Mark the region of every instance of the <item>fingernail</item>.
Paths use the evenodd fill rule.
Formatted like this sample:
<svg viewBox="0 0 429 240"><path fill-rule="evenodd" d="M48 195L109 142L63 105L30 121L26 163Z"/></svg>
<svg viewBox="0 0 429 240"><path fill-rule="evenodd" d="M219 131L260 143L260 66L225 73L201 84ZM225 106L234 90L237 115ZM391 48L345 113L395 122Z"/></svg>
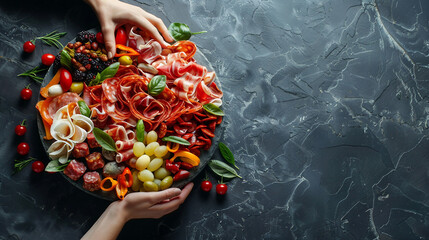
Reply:
<svg viewBox="0 0 429 240"><path fill-rule="evenodd" d="M108 56L107 54L109 60L110 59L114 56L113 55L112 52L108 52Z"/></svg>

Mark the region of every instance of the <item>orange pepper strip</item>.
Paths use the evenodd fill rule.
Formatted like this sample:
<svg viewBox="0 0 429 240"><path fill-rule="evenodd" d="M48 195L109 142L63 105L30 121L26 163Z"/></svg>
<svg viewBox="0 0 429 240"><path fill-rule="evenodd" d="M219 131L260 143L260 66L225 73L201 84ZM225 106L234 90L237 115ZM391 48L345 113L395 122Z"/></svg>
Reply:
<svg viewBox="0 0 429 240"><path fill-rule="evenodd" d="M177 143L167 142L167 145L166 146L168 151L174 153L179 149L180 145L180 144ZM171 144L175 144L173 146L173 148L171 148Z"/></svg>
<svg viewBox="0 0 429 240"><path fill-rule="evenodd" d="M173 157L169 160L171 161L174 161L177 157L181 157L181 160L190 164L195 167L196 165L197 167L200 163L200 161L199 157L191 153L191 152L181 150L176 152L175 152Z"/></svg>
<svg viewBox="0 0 429 240"><path fill-rule="evenodd" d="M122 184L117 184L116 187L116 191L117 197L121 200L123 200L125 196L128 191L128 188L124 186L120 185Z"/></svg>
<svg viewBox="0 0 429 240"><path fill-rule="evenodd" d="M50 128L52 124L53 120L49 113L48 108L53 99L54 98L47 98L46 100L42 100L37 103L36 106L36 110L37 108L40 114L41 115L45 130L45 135L44 139L48 140L52 139L52 137L50 133Z"/></svg>
<svg viewBox="0 0 429 240"><path fill-rule="evenodd" d="M60 81L60 75L61 69L59 69L55 75L51 80L46 86L41 88L40 93L44 98L48 98L48 89L52 86L58 84Z"/></svg>
<svg viewBox="0 0 429 240"><path fill-rule="evenodd" d="M116 48L122 51L125 51L125 53L117 53L119 52L118 50L114 57L129 56L138 56L140 55L137 51L130 47L125 46L121 44L116 44Z"/></svg>
<svg viewBox="0 0 429 240"><path fill-rule="evenodd" d="M101 190L106 191L110 191L114 189L118 184L118 182L112 178L111 177L107 177L105 178L100 182L100 186ZM110 181L111 185L109 188L105 188L104 185L107 181Z"/></svg>

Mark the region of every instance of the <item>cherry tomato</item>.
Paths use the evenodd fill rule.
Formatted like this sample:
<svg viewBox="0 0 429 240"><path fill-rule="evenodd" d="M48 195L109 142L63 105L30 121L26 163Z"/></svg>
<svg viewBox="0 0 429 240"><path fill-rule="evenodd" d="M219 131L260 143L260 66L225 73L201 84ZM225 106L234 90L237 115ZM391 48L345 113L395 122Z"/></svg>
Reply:
<svg viewBox="0 0 429 240"><path fill-rule="evenodd" d="M32 53L35 49L35 45L30 41L26 41L23 45L24 52L28 53Z"/></svg>
<svg viewBox="0 0 429 240"><path fill-rule="evenodd" d="M22 99L25 100L30 100L32 96L32 90L28 87L24 87L26 88L22 89L20 94Z"/></svg>
<svg viewBox="0 0 429 240"><path fill-rule="evenodd" d="M43 171L45 167L43 163L44 162L38 161L36 161L32 163L32 170L37 173L39 173Z"/></svg>
<svg viewBox="0 0 429 240"><path fill-rule="evenodd" d="M25 120L23 120L23 121L19 126L18 124L15 128L15 131L16 135L21 136L23 136L26 132Z"/></svg>
<svg viewBox="0 0 429 240"><path fill-rule="evenodd" d="M201 189L206 192L209 192L212 188L212 183L210 181L206 180L202 182L201 185Z"/></svg>
<svg viewBox="0 0 429 240"><path fill-rule="evenodd" d="M228 188L226 184L222 183L218 184L217 183L216 189L216 193L220 195L225 195L227 191Z"/></svg>
<svg viewBox="0 0 429 240"><path fill-rule="evenodd" d="M24 155L28 154L29 150L29 145L27 143L23 142L19 144L17 148L17 150L18 154L23 155Z"/></svg>
<svg viewBox="0 0 429 240"><path fill-rule="evenodd" d="M48 66L52 65L55 60L55 56L51 54L47 54L49 53L42 55L41 60L43 65Z"/></svg>
<svg viewBox="0 0 429 240"><path fill-rule="evenodd" d="M63 90L65 92L69 90L72 84L72 76L70 72L66 69L61 69L60 76L60 83L61 87Z"/></svg>
<svg viewBox="0 0 429 240"><path fill-rule="evenodd" d="M101 32L98 32L96 35L96 41L101 44L104 44L104 40L103 35Z"/></svg>
<svg viewBox="0 0 429 240"><path fill-rule="evenodd" d="M128 38L127 34L126 33L124 28L122 27L121 27L116 30L116 36L115 40L116 44L119 44L126 45Z"/></svg>

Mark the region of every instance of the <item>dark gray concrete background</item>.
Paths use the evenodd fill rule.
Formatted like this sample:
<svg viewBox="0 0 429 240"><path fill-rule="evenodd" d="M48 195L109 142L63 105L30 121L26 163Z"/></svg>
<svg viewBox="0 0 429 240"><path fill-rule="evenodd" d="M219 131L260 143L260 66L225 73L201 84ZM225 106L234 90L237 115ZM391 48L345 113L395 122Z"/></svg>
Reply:
<svg viewBox="0 0 429 240"><path fill-rule="evenodd" d="M428 136L429 52L429 2L425 0L240 0L233 1L219 0L148 0L144 1L128 1L162 18L167 26L172 22L186 22L194 31L207 30L206 34L197 35L192 39L212 64L224 88L225 133L221 138L234 152L243 180L235 179L228 183L229 190L225 198L218 198L213 191L206 196L198 187L204 174L195 179L196 187L179 210L158 220L135 220L127 223L119 239L264 239L429 239L429 140ZM15 148L20 141L27 141L31 148L30 155L47 162L37 131L35 104L39 85L26 78L18 78L17 75L39 64L41 55L48 52L55 53L57 49L38 43L35 53L23 55L22 44L26 41L54 30L69 32L62 42L72 39L81 30L98 27L98 21L88 6L78 1L0 1L0 127L0 239L77 239L85 233L107 206L108 202L93 197L75 188L58 174L34 174L29 167L11 177L13 160L18 157ZM28 120L28 133L23 137L14 136L13 128L24 118ZM20 100L19 91L29 83L35 93L31 101Z"/></svg>

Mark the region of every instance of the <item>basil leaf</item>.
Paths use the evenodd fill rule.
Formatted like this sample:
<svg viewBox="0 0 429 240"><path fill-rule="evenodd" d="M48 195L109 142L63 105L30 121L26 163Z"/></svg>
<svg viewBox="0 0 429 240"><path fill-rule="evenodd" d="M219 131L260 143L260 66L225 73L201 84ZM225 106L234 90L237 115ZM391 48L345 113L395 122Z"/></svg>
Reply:
<svg viewBox="0 0 429 240"><path fill-rule="evenodd" d="M170 34L176 41L189 40L193 34L194 35L204 33L207 31L195 32L191 32L189 26L183 23L171 23L169 27L168 26L168 30Z"/></svg>
<svg viewBox="0 0 429 240"><path fill-rule="evenodd" d="M48 172L60 172L64 170L68 165L71 161L70 158L66 163L62 164L57 160L53 160L49 162L45 168L45 171Z"/></svg>
<svg viewBox="0 0 429 240"><path fill-rule="evenodd" d="M71 57L69 53L65 50L63 49L61 53L60 61L61 65L69 70L73 69L72 68L71 61Z"/></svg>
<svg viewBox="0 0 429 240"><path fill-rule="evenodd" d="M176 136L168 136L163 138L162 137L162 141L167 141L177 143L179 144L188 146L191 145L188 141L180 137Z"/></svg>
<svg viewBox="0 0 429 240"><path fill-rule="evenodd" d="M153 96L157 96L158 95L165 89L166 83L166 76L164 75L155 75L150 81L148 85L148 93Z"/></svg>
<svg viewBox="0 0 429 240"><path fill-rule="evenodd" d="M209 103L204 105L203 106L204 110L214 115L220 116L224 116L224 112L217 106L211 103Z"/></svg>
<svg viewBox="0 0 429 240"><path fill-rule="evenodd" d="M234 156L232 152L230 150L224 143L220 142L219 143L219 147L221 154L228 163L232 164L235 168L240 169L236 166Z"/></svg>
<svg viewBox="0 0 429 240"><path fill-rule="evenodd" d="M88 86L93 86L101 84L105 79L109 78L114 77L117 72L119 68L120 63L118 62L116 62L110 65L100 73L97 73L97 75L95 79L91 80Z"/></svg>
<svg viewBox="0 0 429 240"><path fill-rule="evenodd" d="M213 172L221 177L228 178L233 178L237 177L241 178L243 177L239 176L237 172L231 167L227 164L221 161L217 160L210 160L208 164L211 169Z"/></svg>
<svg viewBox="0 0 429 240"><path fill-rule="evenodd" d="M116 152L116 146L114 141L111 136L106 133L102 130L98 128L95 127L93 130L94 136L96 140L100 145L100 146L106 150Z"/></svg>
<svg viewBox="0 0 429 240"><path fill-rule="evenodd" d="M86 101L81 100L79 101L78 102L79 109L81 114L89 118L90 118L91 114L91 111L85 102Z"/></svg>
<svg viewBox="0 0 429 240"><path fill-rule="evenodd" d="M145 128L143 120L139 119L136 126L136 137L138 141L143 142L144 142L144 134Z"/></svg>

